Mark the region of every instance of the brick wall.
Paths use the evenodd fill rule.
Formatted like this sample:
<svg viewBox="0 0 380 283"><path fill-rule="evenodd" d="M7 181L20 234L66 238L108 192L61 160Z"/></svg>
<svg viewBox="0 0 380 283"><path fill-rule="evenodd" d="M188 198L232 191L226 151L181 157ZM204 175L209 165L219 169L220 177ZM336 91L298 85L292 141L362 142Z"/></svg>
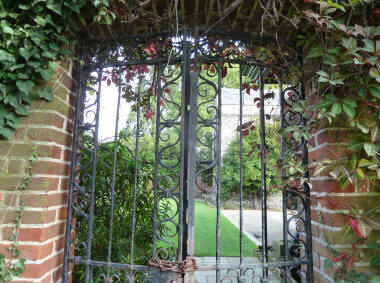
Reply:
<svg viewBox="0 0 380 283"><path fill-rule="evenodd" d="M343 228L348 222L348 218L343 214L350 212L337 203L349 206L354 206L360 208L366 208L371 203L380 203L380 193L372 192L368 192L366 186L359 186L356 188L350 184L344 191L337 182L327 175L322 176L312 176L311 203L313 246L314 275L315 282L334 282L334 273L339 274L339 270L335 268L325 268L325 258L331 259L332 255L327 247L330 242L333 249L352 249L351 245L356 236L344 237L345 228ZM316 132L313 139L315 144L314 148L309 150L309 162L316 161L320 161L326 158L337 158L345 156L349 153L346 147L350 139L350 133L344 130L335 128L325 128ZM377 267L369 267L368 262L370 258L366 256L365 245L358 246L361 250L356 259L355 270L359 271L364 271L369 274L375 274ZM380 235L373 231L370 241L374 240Z"/></svg>
<svg viewBox="0 0 380 283"><path fill-rule="evenodd" d="M54 100L50 102L39 100L35 100L30 108L30 116L21 119L20 127L10 141L0 140L0 212L2 221L0 227L0 253L7 255L6 247L10 245L9 237L12 232L13 222L19 198L23 198L25 202L25 210L19 231L18 237L21 253L20 258L26 259L26 267L24 272L16 278L13 282L59 282L63 257L65 218L69 177L72 139L71 134L74 109L73 104L76 82L71 79L74 67L73 62L64 62L57 69L56 79L50 83L54 93ZM24 191L20 190L19 186L25 172L25 166L34 146L37 146L38 158L32 170L34 174L29 187Z"/></svg>

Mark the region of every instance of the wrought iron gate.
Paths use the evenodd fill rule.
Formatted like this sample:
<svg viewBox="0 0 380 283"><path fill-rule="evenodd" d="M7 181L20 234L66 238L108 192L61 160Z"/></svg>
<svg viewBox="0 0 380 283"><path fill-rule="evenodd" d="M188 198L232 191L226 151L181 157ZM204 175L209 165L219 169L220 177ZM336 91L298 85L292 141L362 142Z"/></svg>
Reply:
<svg viewBox="0 0 380 283"><path fill-rule="evenodd" d="M309 191L307 183L297 181L309 176L291 176L288 170L282 168L282 179L289 181L282 193L283 203L283 256L281 261L271 261L268 255L266 197L267 193L265 125L268 114L265 109L265 84L276 84L279 89L281 127L293 126L302 128L305 122L302 112L293 111L292 105L304 99L303 83L292 84L287 78L290 63L300 62L300 56L290 43L243 34L200 30L191 32L184 30L176 33L144 34L92 41L82 46L82 63L76 108L63 274L63 282L68 282L75 272L75 281L92 282L141 282L195 281L194 272L215 272L216 282L268 282L277 275L282 282L302 281L313 282ZM221 260L221 238L222 96L223 79L232 66L238 68L239 98L237 102L240 115L237 128L240 166L236 168L240 173L240 256L238 265L225 265ZM259 110L260 145L257 157L260 161L262 210L262 244L259 263L249 264L244 261L248 255L243 255L243 189L242 142L247 132L253 129L252 122L243 122L243 99L250 90L258 90L258 97L254 98ZM215 193L216 218L215 229L216 244L215 265L199 266L194 258L194 207L196 190ZM281 160L288 159L307 165L307 149L305 139L283 134L281 141ZM108 95L104 87L113 83L117 90L117 107L113 117L101 117L102 97ZM125 130L119 126L122 113L120 106L126 98L135 116ZM103 118L115 129L112 141L100 141L99 126ZM147 132L155 138L154 147L145 143L144 136ZM154 161L145 160L144 150L154 151ZM147 208L143 216L138 213L141 207ZM243 83L243 76L253 80ZM106 213L98 216L101 207ZM149 225L141 227L142 220ZM290 228L292 222L296 230Z"/></svg>

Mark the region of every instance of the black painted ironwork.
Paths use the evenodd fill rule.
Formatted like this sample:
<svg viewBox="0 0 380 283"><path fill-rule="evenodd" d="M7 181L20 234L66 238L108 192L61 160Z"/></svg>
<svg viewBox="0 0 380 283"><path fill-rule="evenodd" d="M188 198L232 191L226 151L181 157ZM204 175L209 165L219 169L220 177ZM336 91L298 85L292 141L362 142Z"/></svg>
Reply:
<svg viewBox="0 0 380 283"><path fill-rule="evenodd" d="M268 258L267 221L267 194L264 91L266 81L277 79L273 74L290 72L287 62L300 62L298 51L290 43L243 34L201 30L191 31L185 30L177 32L135 35L92 41L82 46L81 68L74 123L73 150L70 181L63 274L63 282L68 282L73 266L81 268L80 280L84 282L166 282L179 279L195 283L194 272L216 271L216 282L270 282L277 270L282 282L293 282L292 274L298 273L298 280L313 282L309 188L306 182L283 190L283 261L272 261ZM239 169L240 174L239 197L240 258L238 266L229 266L222 264L220 251L221 237L221 182L222 160L221 144L222 110L222 83L226 64L237 64L239 68ZM260 120L260 153L262 212L262 233L261 264L244 264L243 243L243 133L243 70L248 67L256 71L259 84ZM97 168L98 157L105 149L104 142L99 140L100 113L106 73L117 86L117 110L115 114L112 159L108 165L111 170L109 189L110 198L106 203L110 207L108 227L100 227L108 231L107 244L103 259L92 254L95 232L98 228L95 223L98 173ZM216 249L215 266L186 266L194 254L194 194L196 189L216 193L216 207L217 219L215 225ZM124 237L130 241L130 248L122 262L115 262L112 257L115 243L113 232L119 228L114 225L117 176L132 174L132 210L130 226L131 234ZM152 254L146 256L146 261L135 258L138 221L137 216L139 184L142 166L152 166L152 176L148 176L154 202L150 216L153 224L152 231ZM136 114L134 136L133 171L118 166L118 149L126 144L119 129L120 103L125 98L132 104ZM281 127L294 126L302 127L305 123L302 113L292 110L292 104L306 99L302 82L292 86L286 81L279 81L280 113ZM144 107L153 112L144 114L148 120L155 120L154 164L144 164L141 155L142 112ZM303 138L298 140L284 135L281 141L281 159L301 160L303 166L307 165L307 145ZM87 234L86 240L79 242L76 237L79 232ZM290 178L285 168L282 172L283 181ZM150 92L143 93L147 80L150 85ZM171 96L170 89L179 91L181 95ZM203 182L206 178L211 185L205 189ZM277 48L270 48L281 45L281 53L276 53ZM296 227L296 232L289 228L293 222ZM203 65L203 72L198 71Z"/></svg>

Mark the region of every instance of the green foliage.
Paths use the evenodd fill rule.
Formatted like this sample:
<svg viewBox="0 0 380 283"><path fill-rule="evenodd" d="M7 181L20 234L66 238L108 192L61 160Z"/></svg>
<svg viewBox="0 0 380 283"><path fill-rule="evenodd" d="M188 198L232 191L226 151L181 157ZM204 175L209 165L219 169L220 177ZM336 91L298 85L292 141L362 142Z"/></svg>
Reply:
<svg viewBox="0 0 380 283"><path fill-rule="evenodd" d="M132 230L132 217L135 174L135 158L133 141L134 137L123 131L117 143L116 151L115 178L112 183L114 142L100 144L97 157L96 176L95 185L96 191L94 203L93 233L92 248L92 260L104 260L104 256L107 251L109 233L110 217L111 189L114 183L113 229L111 262L130 263L131 240ZM134 245L134 264L147 264L147 260L152 256L154 201L153 188L154 158L153 151L147 151L143 148L139 152L138 174L136 192L136 217ZM81 229L78 229L74 245L79 248L81 241L87 242L88 231L87 222L78 215L77 222L82 222ZM76 265L74 271L74 279L79 281L84 275L84 266ZM91 187L89 178L81 178L80 186ZM93 143L91 137L85 137L86 146L93 149ZM91 174L92 166L90 166L80 174L82 175ZM83 157L82 163L90 162L90 153ZM82 255L79 249L77 255Z"/></svg>
<svg viewBox="0 0 380 283"><path fill-rule="evenodd" d="M242 154L243 192L250 194L260 191L261 187L260 154L260 139L259 126L257 122L254 122L255 129L250 131L242 140ZM225 199L229 197L232 192L239 192L240 184L240 174L238 168L240 167L239 132L236 131L237 136L229 145L222 159L222 172L221 176L222 190L222 197ZM271 193L277 192L279 190L272 188L280 184L279 172L277 168L277 160L280 155L280 146L279 122L266 122L266 163L267 184L268 192Z"/></svg>

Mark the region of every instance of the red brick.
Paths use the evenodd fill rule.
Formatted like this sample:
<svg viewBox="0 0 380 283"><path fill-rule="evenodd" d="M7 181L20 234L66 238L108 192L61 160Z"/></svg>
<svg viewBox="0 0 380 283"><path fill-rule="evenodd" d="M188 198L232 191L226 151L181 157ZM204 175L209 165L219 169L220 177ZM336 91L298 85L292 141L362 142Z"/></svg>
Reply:
<svg viewBox="0 0 380 283"><path fill-rule="evenodd" d="M48 142L54 142L62 145L71 147L72 143L72 136L53 129L47 128L29 128L27 132L27 137L32 140L36 140Z"/></svg>
<svg viewBox="0 0 380 283"><path fill-rule="evenodd" d="M62 269L61 267L59 268L52 273L52 282L57 282L62 279ZM70 282L72 281L67 281Z"/></svg>
<svg viewBox="0 0 380 283"><path fill-rule="evenodd" d="M339 143L343 142L347 143L350 142L353 134L350 132L346 130L336 130L328 129L318 134L317 137L318 145L320 145L324 143Z"/></svg>
<svg viewBox="0 0 380 283"><path fill-rule="evenodd" d="M25 270L22 274L23 279L24 278L40 278L42 277L50 271L61 265L62 265L63 259L63 252L56 255L49 259L48 259L41 263L37 264L25 264ZM45 281L50 283L50 279L48 275L49 281Z"/></svg>
<svg viewBox="0 0 380 283"><path fill-rule="evenodd" d="M25 206L30 207L47 207L60 205L68 203L67 202L67 194L65 193L55 193L53 194L26 194L24 197Z"/></svg>
<svg viewBox="0 0 380 283"><path fill-rule="evenodd" d="M321 222L323 224L334 227L341 227L346 224L348 223L348 218L341 213L327 213L319 211L313 210L312 208L311 213L311 219L319 223Z"/></svg>
<svg viewBox="0 0 380 283"><path fill-rule="evenodd" d="M26 210L23 214L22 220L21 224L36 224L51 223L55 221L56 212L55 210L47 211L48 210L40 211L30 211ZM3 223L5 224L9 224L14 223L14 219L17 215L17 212L12 210L13 211L8 210L5 216Z"/></svg>
<svg viewBox="0 0 380 283"><path fill-rule="evenodd" d="M349 152L347 149L347 145L343 144L344 145L327 145L312 151L309 151L308 157L310 162L315 161L321 161L325 159L334 159L347 156L348 152Z"/></svg>
<svg viewBox="0 0 380 283"><path fill-rule="evenodd" d="M65 150L64 153L64 160L67 161L71 161L72 159L72 150Z"/></svg>
<svg viewBox="0 0 380 283"><path fill-rule="evenodd" d="M67 216L67 207L61 207L63 208L59 208L58 211L58 220L65 220Z"/></svg>
<svg viewBox="0 0 380 283"><path fill-rule="evenodd" d="M22 244L19 245L19 249L21 252L19 258L23 258L27 260L40 260L52 254L54 250L53 249L53 242L50 242L43 245L39 245L31 244L30 245ZM0 244L0 253L4 255L8 255L10 253L6 250L9 246L10 245L6 245L2 244L1 246Z"/></svg>
<svg viewBox="0 0 380 283"><path fill-rule="evenodd" d="M40 124L54 126L60 129L62 129L63 128L64 120L61 116L55 113L43 112L34 112L32 111L29 116L22 119L22 124L27 124L25 125L34 124Z"/></svg>
<svg viewBox="0 0 380 283"><path fill-rule="evenodd" d="M55 251L58 252L63 250L64 248L65 242L65 238L63 235L62 237L56 240L55 241Z"/></svg>
<svg viewBox="0 0 380 283"><path fill-rule="evenodd" d="M65 223L57 223L59 224L52 225L48 227L38 228L25 228L21 226L19 229L18 234L18 240L21 241L44 242L48 240L56 237L60 235L64 235L65 227ZM3 239L8 239L12 233L12 229L9 227L5 227L7 228L3 228Z"/></svg>
<svg viewBox="0 0 380 283"><path fill-rule="evenodd" d="M328 192L339 193L343 192L347 193L351 192L355 192L355 187L351 184L350 184L344 189L342 189L338 182L335 180L330 179L332 180L312 180L312 187L311 191L320 192Z"/></svg>
<svg viewBox="0 0 380 283"><path fill-rule="evenodd" d="M33 165L33 170L34 174L60 175L69 176L70 172L70 165L59 162L37 160L34 166Z"/></svg>

